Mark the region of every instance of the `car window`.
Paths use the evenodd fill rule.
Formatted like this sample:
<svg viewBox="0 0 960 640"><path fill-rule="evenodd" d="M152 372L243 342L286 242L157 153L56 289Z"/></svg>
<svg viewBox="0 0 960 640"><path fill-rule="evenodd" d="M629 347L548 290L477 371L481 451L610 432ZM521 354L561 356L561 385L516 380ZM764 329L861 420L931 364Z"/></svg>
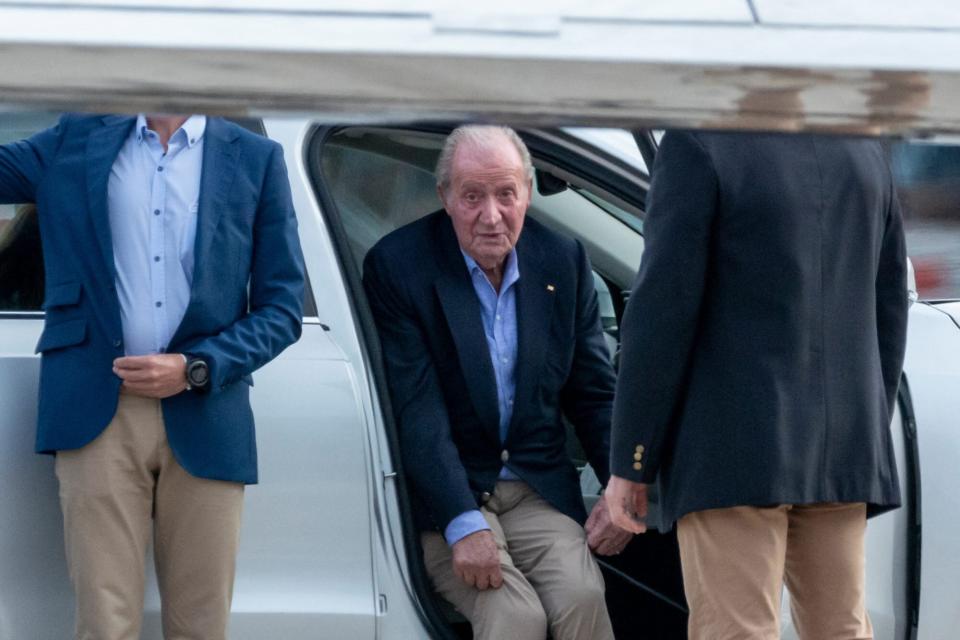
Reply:
<svg viewBox="0 0 960 640"><path fill-rule="evenodd" d="M44 280L42 254L36 210L31 203L0 204L0 312L40 312L44 294ZM0 145L22 139L55 124L57 115L48 113L9 113L0 118Z"/></svg>
<svg viewBox="0 0 960 640"><path fill-rule="evenodd" d="M322 147L318 161L327 187L340 213L352 256L359 268L366 253L379 239L391 231L440 208L433 171L443 140L442 136L411 131L398 131L374 128L355 127L335 132Z"/></svg>
<svg viewBox="0 0 960 640"><path fill-rule="evenodd" d="M564 129L569 133L628 162L645 174L649 175L649 170L638 148L632 133L626 129L606 128L584 128L572 127Z"/></svg>
<svg viewBox="0 0 960 640"><path fill-rule="evenodd" d="M890 144L891 164L903 212L908 254L913 262L920 299L960 299L960 146L935 142L905 141Z"/></svg>

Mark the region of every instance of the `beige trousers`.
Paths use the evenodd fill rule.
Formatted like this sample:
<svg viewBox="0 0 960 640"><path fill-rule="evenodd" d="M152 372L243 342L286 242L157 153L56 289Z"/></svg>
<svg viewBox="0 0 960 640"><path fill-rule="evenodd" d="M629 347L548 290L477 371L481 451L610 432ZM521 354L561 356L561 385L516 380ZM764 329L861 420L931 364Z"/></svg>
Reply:
<svg viewBox="0 0 960 640"><path fill-rule="evenodd" d="M769 508L741 507L700 511L683 516L677 525L685 591L690 609L689 640L775 640L780 637L781 594L784 583L791 594L791 615L801 640L868 640L874 636L865 605L864 537L866 522L864 503L782 506Z"/></svg>
<svg viewBox="0 0 960 640"><path fill-rule="evenodd" d="M236 483L200 479L190 475L176 462L168 445L159 400L121 394L115 418L98 438L81 449L60 451L55 459L64 519L66 551L70 577L76 594L76 640L136 640L140 634L144 592L146 550L152 534L162 607L163 634L167 640L225 640L231 600L244 487Z"/></svg>
<svg viewBox="0 0 960 640"><path fill-rule="evenodd" d="M441 534L433 532L424 533L421 537L427 571L437 591L471 622L474 638L484 640L545 640L548 630L554 640L613 640L613 631L605 603L603 577L587 545L583 527L551 506L522 481L501 481L496 486L494 494L481 511L490 526L499 549L503 583L500 588L481 591L467 585L453 573L452 552Z"/></svg>

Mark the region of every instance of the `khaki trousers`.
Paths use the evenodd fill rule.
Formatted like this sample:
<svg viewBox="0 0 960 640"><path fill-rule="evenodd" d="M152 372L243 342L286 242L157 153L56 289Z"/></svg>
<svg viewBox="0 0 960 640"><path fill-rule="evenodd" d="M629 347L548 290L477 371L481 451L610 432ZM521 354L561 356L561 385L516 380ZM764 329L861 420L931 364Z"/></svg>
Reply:
<svg viewBox="0 0 960 640"><path fill-rule="evenodd" d="M866 522L865 504L830 504L783 506L769 508L741 507L701 511L686 515L678 521L678 534L685 590L690 609L689 640L776 640L780 634L781 591L784 583L791 594L791 614L801 640L866 640L874 637L865 606L864 538Z"/></svg>
<svg viewBox="0 0 960 640"><path fill-rule="evenodd" d="M229 616L244 489L241 484L192 477L177 463L168 445L159 400L121 394L115 418L98 438L81 449L60 451L55 458L64 518L66 551L70 577L76 593L76 640L136 640L140 633L144 595L145 559L152 528L156 567L162 603L163 634L167 640L224 640Z"/></svg>
<svg viewBox="0 0 960 640"><path fill-rule="evenodd" d="M451 549L441 534L434 532L423 533L421 537L427 571L437 591L471 622L476 640L545 640L548 629L554 640L612 640L614 636L605 603L603 577L587 545L583 527L551 506L522 481L501 481L496 486L494 494L481 511L490 526L499 550L503 584L500 588L481 591L469 586L453 573Z"/></svg>

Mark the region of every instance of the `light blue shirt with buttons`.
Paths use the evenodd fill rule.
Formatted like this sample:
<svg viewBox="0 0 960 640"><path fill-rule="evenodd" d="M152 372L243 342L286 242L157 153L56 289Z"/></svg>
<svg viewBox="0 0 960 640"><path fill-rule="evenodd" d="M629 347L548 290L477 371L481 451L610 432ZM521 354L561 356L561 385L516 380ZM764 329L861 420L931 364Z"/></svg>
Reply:
<svg viewBox="0 0 960 640"><path fill-rule="evenodd" d="M129 356L163 353L184 316L189 300L194 268L194 254L206 117L193 115L170 137L166 153L157 133L148 128L145 116L141 114L112 166L108 184L108 211L116 272L116 285L120 306L125 355Z"/></svg>
<svg viewBox="0 0 960 640"><path fill-rule="evenodd" d="M515 248L506 256L499 294L475 260L461 250L481 307L481 318L495 376L499 413L499 432L501 443L506 442L512 414L516 383L516 365L518 346L516 304L516 284L520 276ZM459 515L450 522L444 532L445 539L451 546L467 535L490 528L479 510L470 510ZM499 474L499 480L520 480L505 463ZM501 459L506 463L506 453Z"/></svg>

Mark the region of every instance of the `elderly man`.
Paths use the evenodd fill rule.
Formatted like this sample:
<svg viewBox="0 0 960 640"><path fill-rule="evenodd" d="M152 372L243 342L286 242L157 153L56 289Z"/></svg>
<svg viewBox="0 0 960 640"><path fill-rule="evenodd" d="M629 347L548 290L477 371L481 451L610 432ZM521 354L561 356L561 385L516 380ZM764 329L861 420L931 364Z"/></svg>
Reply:
<svg viewBox="0 0 960 640"><path fill-rule="evenodd" d="M300 336L304 279L303 262L281 148L276 144L221 119L202 116L111 116L67 115L55 127L0 148L0 202L37 202L45 266L45 327L36 349L42 354L37 450L56 454L69 572L77 597L76 638L103 640L134 640L140 635L147 545L153 537L165 639L226 639L244 488L257 479L253 417L249 401L250 374Z"/></svg>
<svg viewBox="0 0 960 640"><path fill-rule="evenodd" d="M825 137L671 131L664 136L654 169L644 229L646 246L638 277L621 325L623 345L615 408L612 471L607 497L616 521L634 532L644 529L647 483L659 482L663 527L676 523L693 640L778 639L782 584L790 590L794 623L803 640L864 639L873 637L864 602L864 535L867 516L899 506L900 498L890 428L905 349L908 304L904 236L893 180L881 147L876 141Z"/></svg>
<svg viewBox="0 0 960 640"><path fill-rule="evenodd" d="M612 638L602 576L589 551L618 554L630 537L610 524L604 504L599 504L584 527L585 511L575 469L566 453L563 414L572 422L602 482L608 477L608 438L615 378L602 334L590 263L582 246L524 218L530 201L533 171L528 150L512 129L469 125L455 130L447 139L437 166L438 193L445 208L389 234L368 253L364 269L365 285L380 332L394 410L398 420L404 464L415 495L426 567L438 592L472 622L475 638L543 640L549 631L556 640Z"/></svg>

